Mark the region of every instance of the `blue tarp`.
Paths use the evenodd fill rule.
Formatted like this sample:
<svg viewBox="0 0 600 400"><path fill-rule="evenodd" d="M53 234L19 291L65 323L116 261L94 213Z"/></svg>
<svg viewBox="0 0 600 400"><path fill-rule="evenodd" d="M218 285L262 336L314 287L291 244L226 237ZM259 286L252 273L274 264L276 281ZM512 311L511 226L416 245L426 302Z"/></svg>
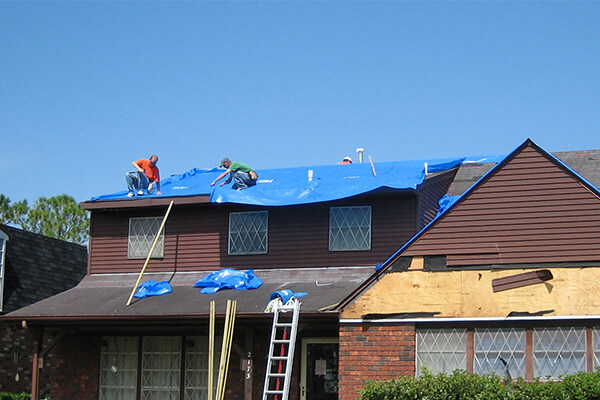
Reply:
<svg viewBox="0 0 600 400"><path fill-rule="evenodd" d="M153 296L158 296L173 292L172 289L168 281L162 281L158 282L156 281L150 280L143 283L138 287L138 291L134 295L134 297L139 298L143 298Z"/></svg>
<svg viewBox="0 0 600 400"><path fill-rule="evenodd" d="M200 293L211 294L223 289L227 289L246 290L259 288L263 283L261 279L254 275L253 269L246 272L231 269L225 269L211 273L196 282L194 286L203 288Z"/></svg>
<svg viewBox="0 0 600 400"><path fill-rule="evenodd" d="M273 300L277 298L281 298L283 304L287 303L287 302L293 298L297 298L304 297L308 295L308 293L304 292L294 292L290 289L284 289L274 292L270 295L270 300Z"/></svg>
<svg viewBox="0 0 600 400"><path fill-rule="evenodd" d="M427 172L432 173L450 169L458 166L465 162L496 162L495 158L485 158L471 157L470 159L464 158L389 162L374 163L377 176L374 176L370 163L360 163L345 165L333 165L257 170L259 176L257 185L240 191L230 189L232 185L218 186L225 178L214 186L210 186L211 182L222 173L225 169L201 169L195 168L181 175L174 175L161 182L162 195L151 195L143 197L162 197L210 195L210 201L217 203L232 203L271 206L285 206L330 201L354 196L381 188L404 189L415 189L425 178L425 163L427 163ZM103 200L136 199L140 197L126 198L127 190L95 197L91 201ZM313 170L313 180L308 180L309 170Z"/></svg>

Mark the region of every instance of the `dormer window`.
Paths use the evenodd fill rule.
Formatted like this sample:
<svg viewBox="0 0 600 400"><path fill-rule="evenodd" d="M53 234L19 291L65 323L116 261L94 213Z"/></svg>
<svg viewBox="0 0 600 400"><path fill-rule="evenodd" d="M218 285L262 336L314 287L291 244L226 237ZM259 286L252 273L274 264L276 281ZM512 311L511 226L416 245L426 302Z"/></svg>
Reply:
<svg viewBox="0 0 600 400"><path fill-rule="evenodd" d="M353 206L351 207L330 207L329 235L329 251L350 251L371 250L371 206Z"/></svg>
<svg viewBox="0 0 600 400"><path fill-rule="evenodd" d="M228 252L229 255L267 254L268 232L268 211L255 211L253 212L235 212L229 214L229 229Z"/></svg>
<svg viewBox="0 0 600 400"><path fill-rule="evenodd" d="M156 235L158 232L163 219L163 217L145 217L141 218L130 218L129 223L128 248L128 259L143 259L147 257L149 253ZM164 253L164 228L155 247L151 258L162 258Z"/></svg>
<svg viewBox="0 0 600 400"><path fill-rule="evenodd" d="M0 311L3 311L4 286L5 268L5 263L6 245L9 238L7 234L0 230Z"/></svg>

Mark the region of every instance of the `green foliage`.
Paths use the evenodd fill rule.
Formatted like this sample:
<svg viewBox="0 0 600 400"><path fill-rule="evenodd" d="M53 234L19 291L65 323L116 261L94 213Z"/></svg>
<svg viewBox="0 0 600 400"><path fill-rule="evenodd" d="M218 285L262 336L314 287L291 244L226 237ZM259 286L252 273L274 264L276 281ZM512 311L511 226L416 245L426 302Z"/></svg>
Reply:
<svg viewBox="0 0 600 400"><path fill-rule="evenodd" d="M74 198L65 194L47 198L42 196L36 200L31 208L25 200L10 204L10 199L0 193L0 223L13 224L25 230L51 237L81 244L86 243L88 239L89 225L89 219L87 213L79 207Z"/></svg>
<svg viewBox="0 0 600 400"><path fill-rule="evenodd" d="M600 372L590 373L579 373L571 376L563 377L561 382L525 382L522 378L513 383L506 383L499 377L493 374L481 376L457 370L450 375L444 374L434 375L426 371L420 378L401 376L394 380L388 381L369 381L359 392L360 400L596 400L600 399Z"/></svg>
<svg viewBox="0 0 600 400"><path fill-rule="evenodd" d="M16 394L4 392L0 392L0 400L30 400L31 396L30 394L26 393Z"/></svg>

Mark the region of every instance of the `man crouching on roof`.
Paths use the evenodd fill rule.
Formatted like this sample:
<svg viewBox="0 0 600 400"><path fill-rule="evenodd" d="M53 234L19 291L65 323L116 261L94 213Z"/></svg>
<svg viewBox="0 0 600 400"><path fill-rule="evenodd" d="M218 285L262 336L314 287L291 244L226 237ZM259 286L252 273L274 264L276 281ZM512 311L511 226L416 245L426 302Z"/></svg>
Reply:
<svg viewBox="0 0 600 400"><path fill-rule="evenodd" d="M228 169L214 180L210 185L213 186L228 174L231 174L226 181L219 185L222 186L231 182L232 178L236 182L232 185L232 189L241 190L256 185L257 177L258 177L255 171L247 165L239 162L233 162L228 158L226 157L221 160L220 167L224 167Z"/></svg>
<svg viewBox="0 0 600 400"><path fill-rule="evenodd" d="M142 159L132 162L137 171L129 172L126 175L126 180L129 192L126 197L132 197L136 191L139 196L144 194L143 190L147 189L148 194L153 193L153 186L155 182L157 190L156 194L162 194L160 190L160 183L159 170L156 164L158 160L158 155L153 155L148 159Z"/></svg>

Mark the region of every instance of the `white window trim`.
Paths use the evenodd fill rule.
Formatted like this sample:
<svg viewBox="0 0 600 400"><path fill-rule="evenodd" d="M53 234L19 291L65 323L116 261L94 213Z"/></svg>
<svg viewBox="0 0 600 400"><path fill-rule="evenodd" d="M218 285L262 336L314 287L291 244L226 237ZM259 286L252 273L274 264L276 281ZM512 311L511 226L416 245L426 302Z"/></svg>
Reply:
<svg viewBox="0 0 600 400"><path fill-rule="evenodd" d="M133 217L129 218L128 239L128 245L127 243L128 251L128 256L127 254L128 259L143 259L147 258L148 254L142 255L132 255L130 251L131 249L131 235L132 223L134 220L155 219L161 220L161 223L163 217L159 216L155 216L153 217ZM154 249L153 254L151 257L153 259L160 259L164 258L164 247L165 231L165 228L159 233L162 238L162 247Z"/></svg>
<svg viewBox="0 0 600 400"><path fill-rule="evenodd" d="M329 251L337 252L342 251L370 251L372 247L372 206L341 206L339 207L330 207L330 212L328 233L329 239L329 246L328 244ZM360 248L336 249L332 249L332 245L331 216L332 210L337 209L358 209L367 208L369 209L369 225L368 244L368 248Z"/></svg>
<svg viewBox="0 0 600 400"><path fill-rule="evenodd" d="M4 310L3 298L4 298L5 274L6 245L9 240L9 236L4 232L0 230L0 239L1 243L0 250L1 251L0 258L0 311Z"/></svg>
<svg viewBox="0 0 600 400"><path fill-rule="evenodd" d="M251 255L266 254L268 253L269 231L269 216L268 211L264 210L260 211L238 212L233 212L229 213L228 238L228 255L234 256L241 255ZM264 214L266 219L266 230L264 251L237 252L233 253L232 250L231 227L232 223L231 221L233 216L241 215L244 214Z"/></svg>

